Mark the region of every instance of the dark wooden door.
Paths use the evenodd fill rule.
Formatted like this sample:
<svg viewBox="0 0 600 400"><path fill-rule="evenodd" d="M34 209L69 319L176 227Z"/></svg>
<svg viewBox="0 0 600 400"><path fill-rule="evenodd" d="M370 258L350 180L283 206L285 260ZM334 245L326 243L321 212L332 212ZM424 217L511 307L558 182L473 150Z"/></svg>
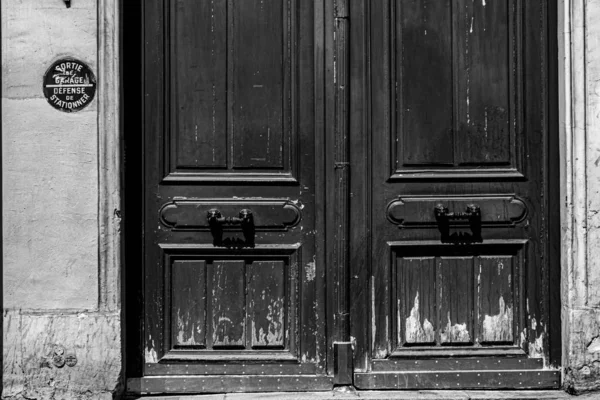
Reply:
<svg viewBox="0 0 600 400"><path fill-rule="evenodd" d="M353 193L366 188L354 201L354 215L367 215L357 218L352 254L359 264L353 266L353 336L364 339L357 344L355 385L362 389L431 388L437 389L559 387L560 371L549 369L549 325L560 321L550 319L549 282L550 251L549 246L548 154L553 115L549 115L555 96L549 78L548 12L553 3L539 0L418 0L380 1L357 4L353 10L367 21L353 31L355 38L364 38L364 43L353 43L351 48L370 53L370 63L354 57L368 83L354 86L352 110L366 110L363 117L352 116L356 126L352 140ZM370 136L363 135L360 124L370 131Z"/></svg>
<svg viewBox="0 0 600 400"><path fill-rule="evenodd" d="M144 298L143 345L145 356L139 392L202 392L314 390L331 388L331 378L324 376L324 333L321 282L323 273L316 242L321 222L316 208L320 178L316 165L322 161L322 130L316 122L319 108L315 56L318 52L317 22L321 6L312 1L294 0L146 0L143 7L144 122Z"/></svg>

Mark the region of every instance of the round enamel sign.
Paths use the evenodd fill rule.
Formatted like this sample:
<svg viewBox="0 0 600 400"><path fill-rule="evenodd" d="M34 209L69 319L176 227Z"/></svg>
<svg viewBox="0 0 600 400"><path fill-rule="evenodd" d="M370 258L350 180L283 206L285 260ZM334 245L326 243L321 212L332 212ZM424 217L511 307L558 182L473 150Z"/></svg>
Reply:
<svg viewBox="0 0 600 400"><path fill-rule="evenodd" d="M64 58L53 63L44 76L43 88L45 97L52 106L60 111L69 112L75 112L81 110L91 103L94 97L96 90L96 80L94 75L90 68L82 61L71 58Z"/></svg>

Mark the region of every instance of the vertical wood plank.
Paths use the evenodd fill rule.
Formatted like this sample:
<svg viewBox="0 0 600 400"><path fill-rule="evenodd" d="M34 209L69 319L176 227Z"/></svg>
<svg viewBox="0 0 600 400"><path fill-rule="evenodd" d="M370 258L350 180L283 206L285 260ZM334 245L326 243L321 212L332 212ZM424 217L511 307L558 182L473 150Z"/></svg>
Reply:
<svg viewBox="0 0 600 400"><path fill-rule="evenodd" d="M233 41L230 55L233 71L233 97L232 102L233 168L272 168L279 169L283 167L284 126L289 129L290 124L284 123L284 105L289 102L291 93L285 92L284 88L285 80L289 78L291 42L288 32L284 32L284 26L288 26L284 14L288 1L274 0L229 1L232 11L231 28Z"/></svg>
<svg viewBox="0 0 600 400"><path fill-rule="evenodd" d="M175 348L182 347L196 347L201 348L205 347L206 323L205 319L206 297L206 262L202 260L180 260L174 262L171 270L172 274L171 283L172 287L171 294L172 298L171 305L171 321L172 343Z"/></svg>
<svg viewBox="0 0 600 400"><path fill-rule="evenodd" d="M509 6L511 1L486 1L457 0L454 18L456 22L455 39L456 84L457 96L456 100L457 120L457 165L477 165L486 164L501 165L510 164L511 148L509 119L510 115L510 85L514 83L509 75L513 73L513 55L509 53L509 44L513 39L513 34L509 30Z"/></svg>
<svg viewBox="0 0 600 400"><path fill-rule="evenodd" d="M452 125L453 113L452 100L453 96L452 81L452 31L451 4L450 0L424 1L411 0L395 2L396 14L396 65L399 88L399 102L396 106L397 119L398 153L402 155L401 164L406 165L453 165L453 146Z"/></svg>
<svg viewBox="0 0 600 400"><path fill-rule="evenodd" d="M245 295L244 290L245 262L241 260L215 260L212 267L211 297L212 319L212 339L214 348L243 348L245 345Z"/></svg>
<svg viewBox="0 0 600 400"><path fill-rule="evenodd" d="M248 307L247 316L248 320L247 324L251 327L250 334L250 344L252 348L284 348L286 340L286 311L287 301L285 291L286 268L283 261L255 261L248 265L247 274Z"/></svg>
<svg viewBox="0 0 600 400"><path fill-rule="evenodd" d="M514 329L513 258L509 256L482 256L477 258L476 263L478 269L477 282L478 286L477 291L477 310L479 314L478 320L479 340L481 344L505 344L514 342Z"/></svg>
<svg viewBox="0 0 600 400"><path fill-rule="evenodd" d="M335 294L334 341L340 343L350 343L349 292L349 246L350 216L349 204L351 195L350 191L349 136L349 107L350 93L349 89L350 67L350 35L348 14L348 4L347 0L337 1L335 6L334 37L333 49L335 58L334 83L335 88L334 132L334 176L333 189L335 193L333 207L333 223L336 228L333 243L333 263L335 267L334 275L336 280L333 290ZM342 364L333 368L339 370L334 379L335 384L347 384L352 383L338 378L351 376L350 371L340 371L337 367L344 369L348 366Z"/></svg>
<svg viewBox="0 0 600 400"><path fill-rule="evenodd" d="M388 321L393 321L395 317L389 315L392 289L389 284L389 277L393 276L391 270L395 259L388 255L392 251L385 241L374 233L378 230L369 231L376 228L374 215L381 210L374 211L376 203L370 204L371 198L375 199L385 197L374 191L378 188L374 185L371 194L371 180L384 179L390 175L386 157L380 156L394 146L390 143L393 137L391 118L395 111L390 101L395 94L394 86L390 84L393 75L390 63L392 22L389 17L390 9L394 2L382 1L369 2L370 11L375 18L369 28L372 43L380 43L381 45L371 47L371 64L376 72L370 75L372 92L378 94L369 97L366 109L370 106L378 111L370 121L372 135L365 135L361 130L360 135L372 140L372 143L364 143L370 147L364 154L367 158L366 173L362 190L369 193L365 200L365 210L367 231L364 237L371 243L364 243L369 255L368 264L372 265L371 272L367 267L367 278L370 303L367 321L369 329L368 336L363 340L369 344L371 359L384 359L389 355L388 343L390 339ZM356 169L350 182L355 184L359 181ZM355 159L364 156L353 153L351 159ZM351 151L357 150L357 146L352 146ZM385 177L378 176L383 170ZM372 162L368 157L373 154ZM350 196L354 200L359 196Z"/></svg>
<svg viewBox="0 0 600 400"><path fill-rule="evenodd" d="M473 257L438 257L439 302L439 318L440 344L468 344L473 342L473 317L472 313L473 307Z"/></svg>
<svg viewBox="0 0 600 400"><path fill-rule="evenodd" d="M198 1L192 0L178 0L173 2L174 6L172 13L172 41L173 51L170 62L172 71L172 90L173 101L171 111L175 126L171 134L171 148L176 150L176 155L171 155L176 161L178 168L222 168L227 166L226 103L227 90L226 83L226 63L227 59L226 44L226 31L227 9L225 0Z"/></svg>
<svg viewBox="0 0 600 400"><path fill-rule="evenodd" d="M399 283L397 287L398 311L398 322L403 328L399 333L398 344L435 344L436 323L437 319L435 281L435 257L424 257L422 258L399 258L397 271Z"/></svg>
<svg viewBox="0 0 600 400"><path fill-rule="evenodd" d="M164 11L163 3L156 1L145 2L142 8L145 21L153 21L153 24L145 24L143 30L145 35L154 39L143 45L143 52L145 77L141 93L149 93L157 95L145 95L143 106L144 132L143 140L130 147L144 146L147 152L142 154L151 154L158 158L158 154L163 149L158 145L163 143L164 133L164 118L166 106L164 94L166 85L165 78L162 68L165 63ZM166 290L163 269L166 265L162 263L163 254L150 251L143 252L145 268L143 288L144 292L143 309L145 319L143 334L144 338L143 349L145 364L158 362L168 349L169 337L165 335L165 302L164 294ZM156 215L157 210L154 205L153 197L148 196L149 190L157 190L157 184L159 169L156 162L147 160L139 165L152 165L152 168L147 168L143 170L145 196L144 201L144 215ZM146 227L146 237L148 241L140 249L138 254L142 253L142 249L157 249L154 243L155 237L147 231L149 225L146 220L141 226ZM152 219L152 225L155 226L156 221Z"/></svg>

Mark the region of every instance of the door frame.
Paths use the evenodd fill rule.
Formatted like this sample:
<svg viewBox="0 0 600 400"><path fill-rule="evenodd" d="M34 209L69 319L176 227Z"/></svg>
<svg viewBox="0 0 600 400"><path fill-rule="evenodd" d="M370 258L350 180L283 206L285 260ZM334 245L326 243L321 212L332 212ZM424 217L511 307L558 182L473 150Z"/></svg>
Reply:
<svg viewBox="0 0 600 400"><path fill-rule="evenodd" d="M133 50L127 34L133 27L119 0L98 0L98 74L99 108L98 112L99 132L99 267L100 309L121 314L121 337L123 352L123 378L135 375L136 356L125 349L137 347L130 345L136 341L135 329L125 329L138 322L126 319L137 303L136 288L131 286L131 273L136 268L126 267L135 263L136 254L126 250L132 244L130 232L135 230L135 216L129 203L136 190L128 179L131 169L125 170L124 153L131 113L135 106L130 102L124 107L128 89L140 77L141 71L127 63L127 56ZM551 191L553 200L551 208L556 217L560 213L560 221L551 234L552 245L561 255L556 261L553 276L560 280L561 296L553 296L551 300L558 310L584 305L587 298L586 281L575 279L579 276L587 276L587 188L585 183L586 171L586 80L581 71L585 70L585 0L551 0L557 6L554 18L558 38L555 68L552 73L557 82L558 100L555 106L557 123L556 135L551 144L552 151L551 158L558 155L560 162L552 165L554 179ZM553 365L569 366L569 360L561 360L576 344L570 328L572 317L566 310L562 315L561 324L554 326L552 336L556 344L551 345ZM326 19L325 39L327 48L331 49L335 6L333 0L326 0L324 4ZM333 126L331 111L335 97L334 87L327 85L324 95L327 112L323 117L326 131L331 133ZM333 324L328 323L327 370L333 374ZM326 54L324 79L333 75L333 55L329 50ZM334 313L334 293L327 295L327 316L330 321ZM334 237L332 225L328 224L326 244ZM353 9L365 0L350 0L348 8ZM331 267L327 271L327 285L331 284ZM331 135L327 135L328 146L332 146ZM121 221L121 210L129 215ZM329 182L332 168L326 168ZM568 294L575 291L582 294L578 297ZM331 259L322 261L331 265ZM353 96L358 87L353 86ZM338 15L342 20L348 16Z"/></svg>

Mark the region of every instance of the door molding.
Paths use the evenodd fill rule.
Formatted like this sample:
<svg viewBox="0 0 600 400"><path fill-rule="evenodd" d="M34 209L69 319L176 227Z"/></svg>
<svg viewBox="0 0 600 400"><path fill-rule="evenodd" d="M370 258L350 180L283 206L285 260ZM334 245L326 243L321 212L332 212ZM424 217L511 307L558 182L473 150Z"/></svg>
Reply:
<svg viewBox="0 0 600 400"><path fill-rule="evenodd" d="M120 0L98 0L98 145L99 149L98 166L98 216L99 230L98 234L99 250L98 258L99 264L99 310L107 312L119 312L121 308L121 268L122 262L121 245L122 241L121 212L121 194L122 190L121 179L121 144L122 140L121 121L123 117L121 107L121 51Z"/></svg>
<svg viewBox="0 0 600 400"><path fill-rule="evenodd" d="M587 182L588 174L587 165L593 160L588 160L588 125L590 121L587 116L588 104L586 64L587 38L586 22L587 18L587 0L558 0L558 77L559 93L560 195L561 275L560 280L561 294L563 387L574 391L596 389L594 382L584 382L585 376L577 372L587 360L585 350L588 343L580 343L584 338L579 336L578 330L582 322L578 319L588 320L585 314L592 314L593 302L597 303L597 298L591 298L588 290L590 281L590 266L588 262L588 191Z"/></svg>

